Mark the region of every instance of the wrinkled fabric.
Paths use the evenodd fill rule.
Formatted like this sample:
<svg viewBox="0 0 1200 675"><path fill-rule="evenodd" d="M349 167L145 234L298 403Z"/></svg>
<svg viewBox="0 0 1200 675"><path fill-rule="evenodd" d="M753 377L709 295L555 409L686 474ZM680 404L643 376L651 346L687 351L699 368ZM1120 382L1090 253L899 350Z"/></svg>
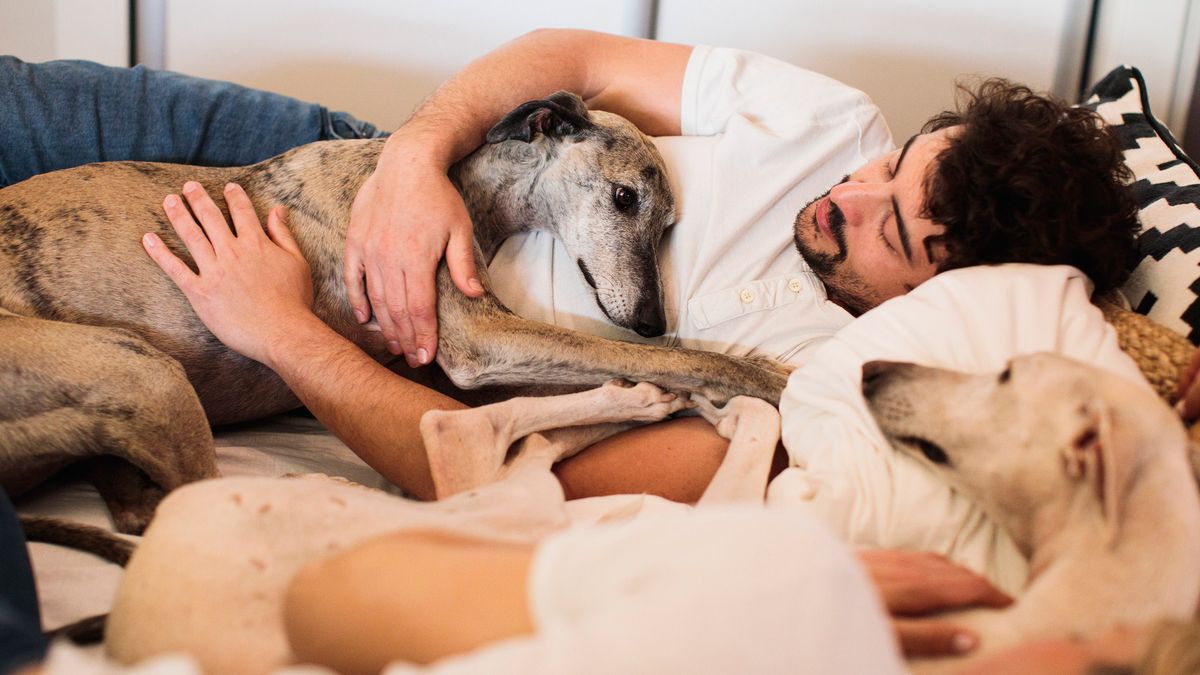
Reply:
<svg viewBox="0 0 1200 675"><path fill-rule="evenodd" d="M918 461L893 449L876 425L861 394L861 366L873 359L905 361L975 373L1000 372L1015 355L1047 351L1057 352L1126 377L1136 386L1149 386L1130 357L1119 348L1114 330L1090 301L1091 282L1074 267L1012 264L961 269L940 274L905 296L898 297L863 315L819 348L808 365L793 373L781 401L782 437L792 464L769 486L768 501L772 504L806 503L816 509L831 527L854 546L932 550L985 575L1010 594L1021 588L1027 575L1026 563L1011 540L967 498L955 492Z"/></svg>

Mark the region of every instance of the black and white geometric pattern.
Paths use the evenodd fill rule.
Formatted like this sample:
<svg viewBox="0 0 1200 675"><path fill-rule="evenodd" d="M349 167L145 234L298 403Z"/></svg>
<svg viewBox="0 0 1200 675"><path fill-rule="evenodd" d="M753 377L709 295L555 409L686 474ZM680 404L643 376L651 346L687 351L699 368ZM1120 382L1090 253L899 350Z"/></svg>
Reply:
<svg viewBox="0 0 1200 675"><path fill-rule="evenodd" d="M1142 258L1122 289L1134 310L1186 336L1195 344L1200 344L1200 167L1185 155L1168 129L1151 115L1143 77L1136 68L1123 66L1114 70L1092 88L1084 106L1096 110L1109 126L1118 133L1123 143L1124 160L1134 175L1133 188L1138 202L1141 231L1138 242Z"/></svg>

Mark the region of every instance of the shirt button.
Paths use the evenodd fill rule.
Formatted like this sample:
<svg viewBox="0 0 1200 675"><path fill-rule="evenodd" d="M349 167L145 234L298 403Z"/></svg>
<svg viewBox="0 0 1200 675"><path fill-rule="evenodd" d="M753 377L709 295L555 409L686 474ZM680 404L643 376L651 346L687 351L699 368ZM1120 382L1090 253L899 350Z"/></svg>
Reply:
<svg viewBox="0 0 1200 675"><path fill-rule="evenodd" d="M739 295L742 302L748 304L754 301L755 295L752 290L747 288L742 290Z"/></svg>
<svg viewBox="0 0 1200 675"><path fill-rule="evenodd" d="M803 292L803 284L800 279L793 278L788 281L787 288L793 292L798 293Z"/></svg>

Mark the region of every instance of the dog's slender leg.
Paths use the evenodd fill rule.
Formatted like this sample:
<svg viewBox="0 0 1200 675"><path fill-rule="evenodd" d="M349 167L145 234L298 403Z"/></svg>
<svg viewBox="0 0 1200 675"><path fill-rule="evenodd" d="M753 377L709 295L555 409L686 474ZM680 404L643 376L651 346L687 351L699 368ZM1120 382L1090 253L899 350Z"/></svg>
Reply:
<svg viewBox="0 0 1200 675"><path fill-rule="evenodd" d="M731 356L709 352L614 341L528 320L513 314L491 294L474 300L457 291L443 262L438 271L438 315L440 330L437 362L458 388L470 389L492 385L561 385L596 386L616 377L651 383L672 391L696 392L720 403L736 395L754 396L776 404L787 382L788 368L769 359ZM482 256L477 252L477 266L486 289L490 286Z"/></svg>
<svg viewBox="0 0 1200 675"><path fill-rule="evenodd" d="M21 492L70 462L86 459L103 468L104 479L96 485L111 510L118 531L138 534L149 522L160 499L168 491L184 483L218 475L212 437L202 408L179 363L129 331L64 323L0 313L0 433L0 484L10 491Z"/></svg>
<svg viewBox="0 0 1200 675"><path fill-rule="evenodd" d="M775 407L759 399L746 397L735 397L720 409L702 397L695 397L696 408L704 418L713 424L719 435L731 441L726 454L712 481L701 497L699 504L709 504L735 502L762 502L775 450L780 437L780 416Z"/></svg>
<svg viewBox="0 0 1200 675"><path fill-rule="evenodd" d="M637 423L607 423L591 425L570 427L549 430L532 434L520 440L513 457L503 465L499 478L503 478L519 471L529 469L549 471L555 463L573 456L584 449L600 441L634 427Z"/></svg>
<svg viewBox="0 0 1200 675"><path fill-rule="evenodd" d="M437 495L441 498L495 479L503 464L511 445L517 440L536 432L563 427L630 421L643 422L657 421L689 405L687 397L665 392L647 382L628 387L611 382L599 388L568 395L537 398L521 397L478 408L459 411L431 410L422 416L420 426Z"/></svg>

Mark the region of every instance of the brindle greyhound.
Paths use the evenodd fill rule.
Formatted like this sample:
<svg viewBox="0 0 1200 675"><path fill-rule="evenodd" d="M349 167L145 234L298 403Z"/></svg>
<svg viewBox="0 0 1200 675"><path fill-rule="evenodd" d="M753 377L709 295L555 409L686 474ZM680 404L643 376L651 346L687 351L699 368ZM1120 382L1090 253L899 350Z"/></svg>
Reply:
<svg viewBox="0 0 1200 675"><path fill-rule="evenodd" d="M86 459L121 532L141 531L164 493L182 483L216 475L210 426L254 419L296 407L300 403L274 373L224 347L200 322L181 293L141 250L141 233L155 230L178 256L192 262L161 211L160 200L190 178L215 194L227 181L242 184L261 216L274 204L288 208L291 229L313 271L316 314L379 361L401 369L377 335L356 323L347 304L341 267L349 210L359 187L375 166L383 140L314 143L249 167L213 168L130 162L101 163L42 175L0 191L0 483L18 495L68 464ZM605 314L616 323L649 336L665 330L655 250L675 211L662 160L648 138L620 116L588 110L576 95L561 92L517 107L490 131L485 145L452 168L451 177L463 195L475 226L479 270L511 233L538 228L554 232L577 263ZM444 263L438 270L440 332L437 361L453 384L465 388L525 385L547 392L598 385L616 376L653 382L669 389L698 392L717 401L742 393L776 402L787 378L783 369L767 361L609 341L518 318L489 293L474 301L455 291Z"/></svg>

